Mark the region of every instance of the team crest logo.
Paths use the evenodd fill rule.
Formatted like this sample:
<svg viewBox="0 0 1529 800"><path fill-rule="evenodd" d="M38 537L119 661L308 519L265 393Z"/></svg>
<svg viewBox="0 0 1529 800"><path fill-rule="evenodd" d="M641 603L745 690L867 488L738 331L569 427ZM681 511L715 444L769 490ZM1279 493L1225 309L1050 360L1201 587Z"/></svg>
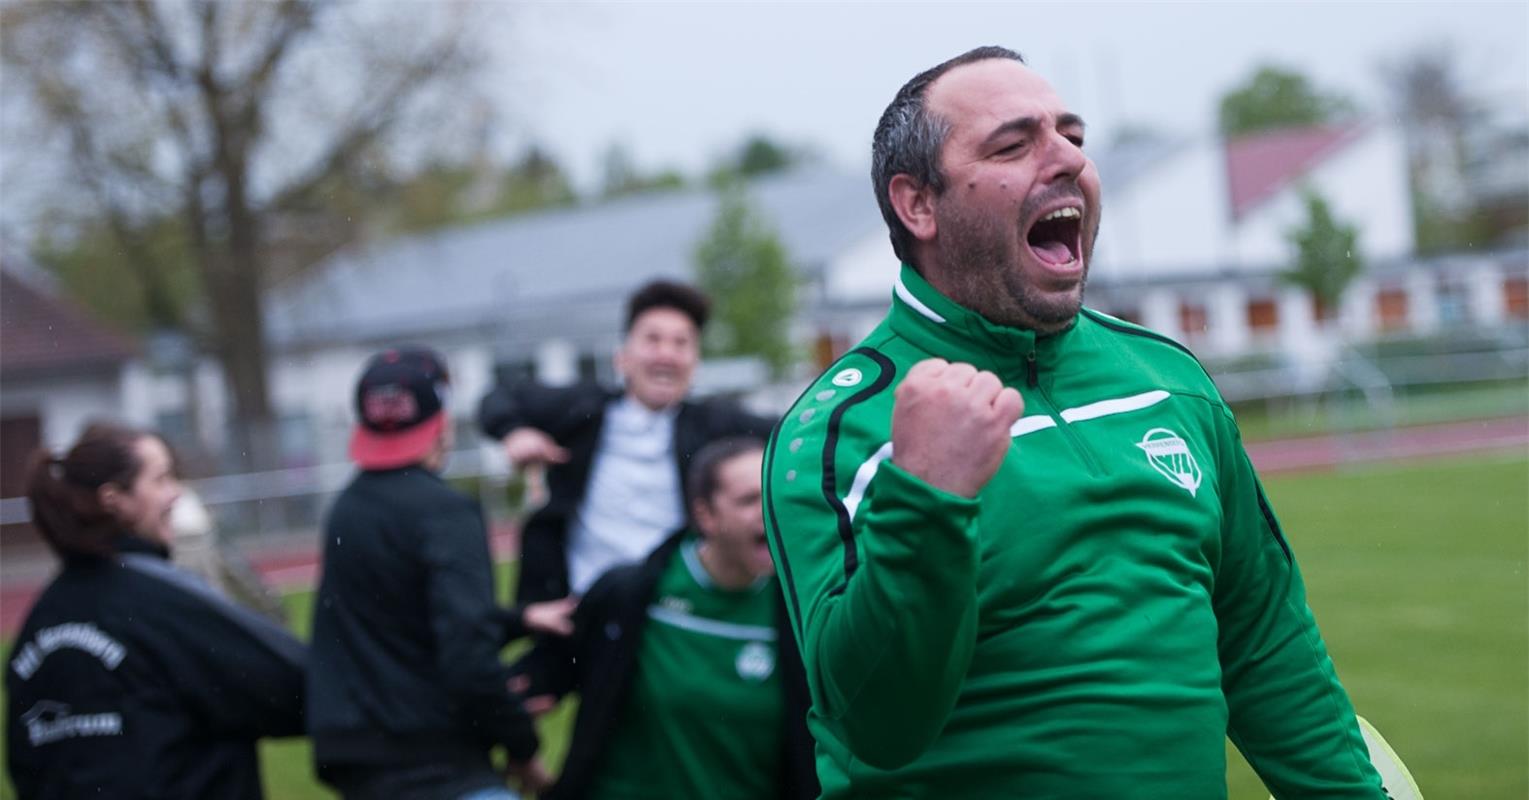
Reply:
<svg viewBox="0 0 1529 800"><path fill-rule="evenodd" d="M856 386L862 381L863 377L862 371L856 368L846 368L835 375L831 381L834 385L846 388Z"/></svg>
<svg viewBox="0 0 1529 800"><path fill-rule="evenodd" d="M1171 482L1195 496L1202 480L1202 472L1183 438L1166 428L1155 428L1148 431L1136 446L1144 451L1151 466Z"/></svg>
<svg viewBox="0 0 1529 800"><path fill-rule="evenodd" d="M775 655L771 647L761 642L749 642L740 649L735 664L739 676L750 681L762 681L768 678L773 672L775 665Z"/></svg>

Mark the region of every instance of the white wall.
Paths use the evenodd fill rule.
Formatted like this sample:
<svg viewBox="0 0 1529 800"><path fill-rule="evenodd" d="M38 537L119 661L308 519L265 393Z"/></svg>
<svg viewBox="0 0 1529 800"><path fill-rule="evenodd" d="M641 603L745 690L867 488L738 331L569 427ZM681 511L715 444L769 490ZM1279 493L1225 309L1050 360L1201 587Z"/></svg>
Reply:
<svg viewBox="0 0 1529 800"><path fill-rule="evenodd" d="M1180 275L1209 268L1219 268L1227 255L1225 232L1229 217L1224 158L1219 142L1208 139L1190 144L1123 187L1111 188L1110 176L1101 174L1103 185L1101 226L1091 274L1098 279L1127 279L1169 274Z"/></svg>
<svg viewBox="0 0 1529 800"><path fill-rule="evenodd" d="M1361 253L1366 260L1384 260L1411 255L1414 245L1405 148L1400 134L1390 126L1374 126L1317 166L1303 181L1287 186L1237 220L1232 219L1224 142L1210 136L1188 144L1123 187L1112 186L1109 174L1100 174L1104 186L1101 228L1094 259L1093 276L1100 280L1218 273L1229 268L1260 271L1289 262L1293 254L1287 233L1306 219L1300 189L1306 184L1323 194L1339 219L1359 225Z"/></svg>
<svg viewBox="0 0 1529 800"><path fill-rule="evenodd" d="M826 264L825 287L826 301L843 304L884 300L890 304L893 285L898 276L900 265L884 228L879 228L866 234Z"/></svg>
<svg viewBox="0 0 1529 800"><path fill-rule="evenodd" d="M1413 227L1405 148L1399 133L1392 127L1377 126L1367 129L1359 138L1325 160L1303 178L1252 209L1232 228L1233 254L1238 267L1256 269L1292 262L1294 251L1288 239L1290 230L1304 224L1307 217L1301 187L1308 186L1324 197L1338 220L1358 226L1360 254L1367 261L1382 261L1408 256L1414 251Z"/></svg>
<svg viewBox="0 0 1529 800"><path fill-rule="evenodd" d="M109 420L135 425L147 425L153 421L125 407L121 370L93 377L61 377L26 380L8 379L0 396L0 413L7 415L36 414L40 420L42 445L59 450L73 443L88 422L99 420Z"/></svg>

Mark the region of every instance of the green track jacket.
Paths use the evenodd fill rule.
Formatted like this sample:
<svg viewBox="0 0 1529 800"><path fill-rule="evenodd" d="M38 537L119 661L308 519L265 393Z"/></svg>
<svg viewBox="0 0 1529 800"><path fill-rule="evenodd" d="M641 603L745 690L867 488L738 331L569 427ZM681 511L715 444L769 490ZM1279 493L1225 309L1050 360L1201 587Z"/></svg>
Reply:
<svg viewBox="0 0 1529 800"><path fill-rule="evenodd" d="M807 672L824 798L1225 798L1225 738L1228 734L1278 798L1384 798L1350 705L1316 628L1292 554L1245 453L1231 413L1203 369L1186 350L1157 334L1086 309L1066 332L1048 336L995 325L948 300L905 265L887 318L860 346L837 362L799 399L773 435L765 465L767 530ZM1025 413L1012 429L1013 447L995 476L974 500L947 494L899 469L889 440L894 388L912 365L930 356L965 362L994 373L1024 396Z"/></svg>

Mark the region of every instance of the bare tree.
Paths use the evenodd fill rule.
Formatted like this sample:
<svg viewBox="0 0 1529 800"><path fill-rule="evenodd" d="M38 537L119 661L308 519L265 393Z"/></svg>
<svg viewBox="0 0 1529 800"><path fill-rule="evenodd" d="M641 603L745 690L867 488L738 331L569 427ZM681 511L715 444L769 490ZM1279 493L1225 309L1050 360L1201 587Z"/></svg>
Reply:
<svg viewBox="0 0 1529 800"><path fill-rule="evenodd" d="M236 3L205 0L116 0L109 2L26 2L0 8L0 41L8 99L24 98L25 120L45 137L28 142L28 157L55 156L72 178L47 193L50 203L88 210L88 217L107 226L120 242L120 266L137 274L151 301L164 295L162 266L143 241L142 232L172 220L199 277L207 324L202 337L225 369L247 464L268 465L273 428L261 299L266 289L285 274L311 265L357 232L357 220L346 217L346 203L385 179L387 161L450 117L483 59L470 5L370 4L293 0Z"/></svg>
<svg viewBox="0 0 1529 800"><path fill-rule="evenodd" d="M1405 135L1412 186L1417 245L1422 251L1463 247L1474 237L1466 220L1471 203L1465 175L1466 135L1474 104L1464 90L1457 51L1446 42L1410 51L1381 65L1381 73L1390 94L1391 105Z"/></svg>

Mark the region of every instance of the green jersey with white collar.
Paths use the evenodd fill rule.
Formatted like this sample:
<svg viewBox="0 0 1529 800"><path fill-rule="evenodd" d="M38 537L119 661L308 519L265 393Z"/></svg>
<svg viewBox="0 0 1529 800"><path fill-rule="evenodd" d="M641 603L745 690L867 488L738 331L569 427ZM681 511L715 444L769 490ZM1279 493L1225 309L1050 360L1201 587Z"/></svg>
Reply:
<svg viewBox="0 0 1529 800"><path fill-rule="evenodd" d="M765 460L766 524L814 700L810 717L824 797L1222 798L1226 796L1224 741L1228 734L1278 797L1382 798L1380 783L1312 616L1296 563L1242 446L1233 416L1198 362L1179 346L1151 332L1086 309L1067 331L1049 336L995 325L945 298L905 265L884 322L807 390L777 428ZM898 468L890 441L893 390L915 363L935 356L993 372L1024 396L1025 414L1012 428L1013 446L995 476L974 500L946 494Z"/></svg>
<svg viewBox="0 0 1529 800"><path fill-rule="evenodd" d="M661 800L727 798L766 800L777 797L781 763L782 691L776 667L775 580L771 575L751 587L733 591L716 586L700 561L697 538L689 538L665 567L647 612L649 618L638 653L632 687L594 779L590 796L602 800Z"/></svg>

